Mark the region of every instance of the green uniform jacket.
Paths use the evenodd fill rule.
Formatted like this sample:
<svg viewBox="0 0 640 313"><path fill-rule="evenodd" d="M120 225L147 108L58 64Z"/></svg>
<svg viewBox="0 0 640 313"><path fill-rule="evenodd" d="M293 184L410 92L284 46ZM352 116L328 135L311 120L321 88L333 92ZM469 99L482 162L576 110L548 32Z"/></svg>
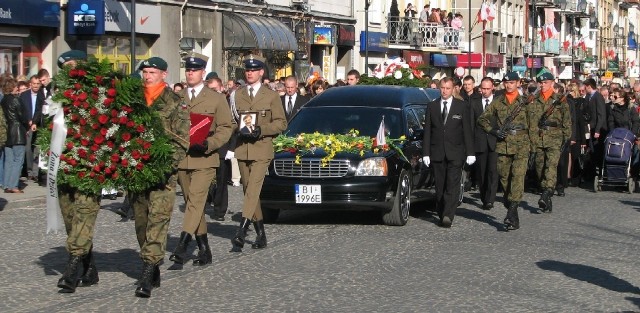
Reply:
<svg viewBox="0 0 640 313"><path fill-rule="evenodd" d="M570 138L571 134L572 125L569 106L565 100L561 101L562 95L554 93L550 97L546 102L540 94L530 105L533 110L532 121L536 130L532 134L532 145L535 147L545 148L552 147L560 148L564 142ZM552 104L555 106L552 112L547 119L547 124L556 125L558 126L540 129L538 124L542 117Z"/></svg>
<svg viewBox="0 0 640 313"><path fill-rule="evenodd" d="M187 108L183 103L181 98L169 88L167 87L156 100L152 103L152 109L158 112L162 121L165 130L165 134L170 138L175 150L174 155L174 168L177 168L180 161L184 159L189 146L190 117Z"/></svg>
<svg viewBox="0 0 640 313"><path fill-rule="evenodd" d="M531 150L530 140L531 124L530 120L531 112L530 104L523 107L512 123L512 125L522 126L524 130L518 130L515 134L509 133L504 140L498 139L496 145L496 153L507 155L527 155ZM504 95L495 97L478 119L477 125L485 131L490 132L495 127L500 128L515 107L518 101L526 101L526 99L520 95L515 99L513 104L509 105Z"/></svg>
<svg viewBox="0 0 640 313"><path fill-rule="evenodd" d="M235 91L235 103L239 114L246 112L257 112L257 120L256 125L260 127L261 131L261 137L256 141L246 141L239 138L237 142L237 146L235 150L235 157L239 160L269 160L273 158L274 152L272 141L276 136L286 129L287 125L286 117L280 97L277 92L271 90L264 86L261 86L252 100L249 95L247 86Z"/></svg>
<svg viewBox="0 0 640 313"><path fill-rule="evenodd" d="M187 106L189 113L205 114L213 117L213 121L207 139L208 149L204 154L196 152L188 152L186 157L179 164L179 169L197 169L218 167L220 163L217 151L222 145L228 142L235 128L235 124L233 123L230 109L225 96L210 89L205 86L195 98L194 100L190 100L187 94L188 88L183 89L179 94Z"/></svg>

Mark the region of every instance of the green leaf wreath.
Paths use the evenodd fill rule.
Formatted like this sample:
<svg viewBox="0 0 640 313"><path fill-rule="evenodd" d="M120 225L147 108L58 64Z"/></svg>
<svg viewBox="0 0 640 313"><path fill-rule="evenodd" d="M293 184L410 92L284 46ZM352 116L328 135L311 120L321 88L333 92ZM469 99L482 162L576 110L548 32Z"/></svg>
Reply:
<svg viewBox="0 0 640 313"><path fill-rule="evenodd" d="M88 194L99 194L103 188L121 188L136 192L142 191L165 181L173 169L173 158L174 148L165 134L159 114L145 103L141 79L126 77L114 71L106 59L102 61L92 60L87 62L79 62L75 68L65 67L53 79L56 90L52 98L52 102L62 104L67 132L63 153L60 158L58 184L68 185ZM51 116L47 120L49 127L40 129L38 143L43 151L49 151L53 126Z"/></svg>

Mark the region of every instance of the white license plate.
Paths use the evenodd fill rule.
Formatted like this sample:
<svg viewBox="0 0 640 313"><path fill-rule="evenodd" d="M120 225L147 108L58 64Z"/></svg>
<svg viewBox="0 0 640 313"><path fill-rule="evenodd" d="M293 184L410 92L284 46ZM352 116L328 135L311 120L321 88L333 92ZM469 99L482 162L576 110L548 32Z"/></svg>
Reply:
<svg viewBox="0 0 640 313"><path fill-rule="evenodd" d="M321 185L304 185L296 184L295 189L296 203L311 204L317 204L322 203L321 196Z"/></svg>

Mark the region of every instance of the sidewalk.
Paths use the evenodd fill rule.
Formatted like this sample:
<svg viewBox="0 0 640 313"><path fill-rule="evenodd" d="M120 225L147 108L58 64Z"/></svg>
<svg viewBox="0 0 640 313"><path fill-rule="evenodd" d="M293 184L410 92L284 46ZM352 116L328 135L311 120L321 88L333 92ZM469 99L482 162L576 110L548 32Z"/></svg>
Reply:
<svg viewBox="0 0 640 313"><path fill-rule="evenodd" d="M21 178L20 185L26 187L22 189L25 192L20 194L10 193L6 193L2 190L0 190L0 211L8 209L38 207L44 207L46 202L47 188L39 185L35 182Z"/></svg>

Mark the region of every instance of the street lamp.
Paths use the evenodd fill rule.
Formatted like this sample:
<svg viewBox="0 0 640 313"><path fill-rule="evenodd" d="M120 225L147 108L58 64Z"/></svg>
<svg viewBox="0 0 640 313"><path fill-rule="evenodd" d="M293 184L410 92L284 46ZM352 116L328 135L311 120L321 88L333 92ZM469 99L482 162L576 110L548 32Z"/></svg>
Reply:
<svg viewBox="0 0 640 313"><path fill-rule="evenodd" d="M368 20L369 8L371 4L372 0L365 0L365 20L364 18L365 27L365 75L368 75L368 68L369 64L368 59L369 44L368 35L369 29Z"/></svg>
<svg viewBox="0 0 640 313"><path fill-rule="evenodd" d="M604 48L603 44L604 38L604 34L603 34L605 29L613 24L613 14L610 12L607 17L607 22L608 22L606 26L599 27L600 35L600 58L601 58L600 62L602 65L602 59L604 59L605 63L605 70L608 70L608 61L606 57L602 57L605 55L603 54ZM617 23L615 27L614 25L614 32L617 32Z"/></svg>

